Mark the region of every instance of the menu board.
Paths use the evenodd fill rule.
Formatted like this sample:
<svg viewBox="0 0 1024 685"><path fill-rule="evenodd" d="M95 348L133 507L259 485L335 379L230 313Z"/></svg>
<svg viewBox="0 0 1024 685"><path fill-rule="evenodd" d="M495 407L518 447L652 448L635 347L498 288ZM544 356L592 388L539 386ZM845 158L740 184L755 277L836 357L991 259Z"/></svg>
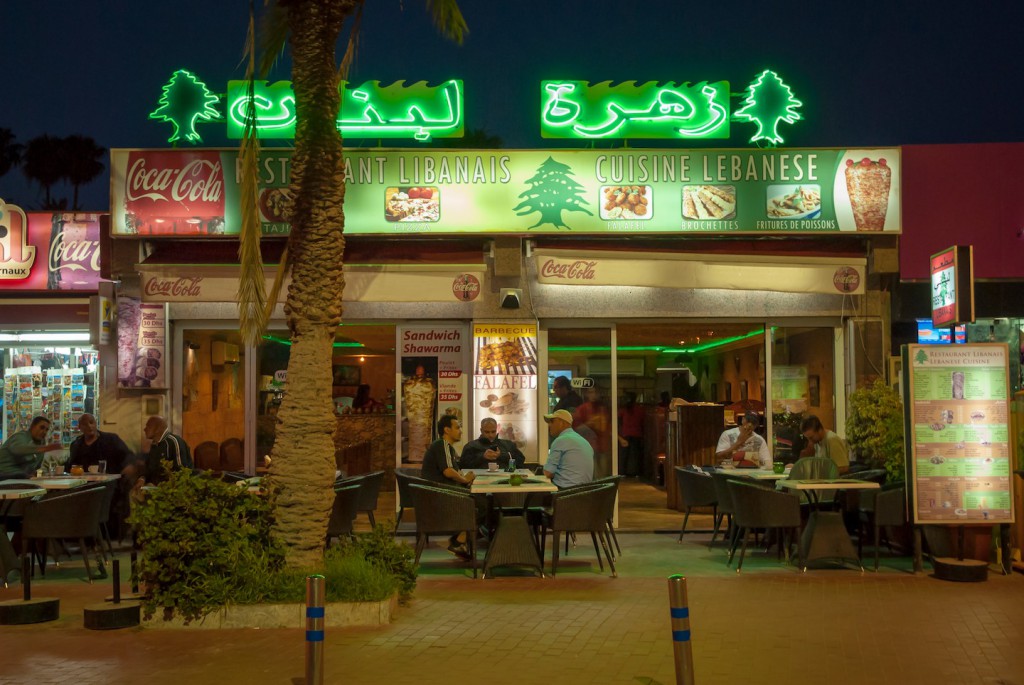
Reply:
<svg viewBox="0 0 1024 685"><path fill-rule="evenodd" d="M979 343L953 346L907 345L905 361L909 378L910 434L912 479L914 486L913 515L915 523L1006 523L1013 522L1011 457L1009 441L1009 346L999 343Z"/></svg>
<svg viewBox="0 0 1024 685"><path fill-rule="evenodd" d="M465 328L461 326L423 326L399 326L398 331L401 370L400 453L402 463L421 463L428 447L435 438L435 425L441 414L455 416L463 426L464 439L473 439L474 428L465 424L463 410L466 394L467 376L465 366L467 349Z"/></svg>
<svg viewBox="0 0 1024 685"><path fill-rule="evenodd" d="M533 322L510 323L474 323L473 330L474 353L474 386L473 405L476 427L483 418L493 418L497 423L498 437L514 443L531 462L537 459L537 391L538 385L537 324Z"/></svg>
<svg viewBox="0 0 1024 685"><path fill-rule="evenodd" d="M119 297L117 303L118 381L119 387L166 388L166 313L164 304L142 303L137 298Z"/></svg>
<svg viewBox="0 0 1024 685"><path fill-rule="evenodd" d="M773 366L771 385L772 408L773 412L780 413L786 412L799 413L806 411L809 406L809 385L808 368L804 365L795 365L793 366Z"/></svg>

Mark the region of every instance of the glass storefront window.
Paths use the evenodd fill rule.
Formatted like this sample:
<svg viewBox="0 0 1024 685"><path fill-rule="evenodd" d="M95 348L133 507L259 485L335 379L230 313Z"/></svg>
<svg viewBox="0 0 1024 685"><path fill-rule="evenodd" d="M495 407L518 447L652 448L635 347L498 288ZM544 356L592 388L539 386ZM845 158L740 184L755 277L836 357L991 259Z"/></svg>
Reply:
<svg viewBox="0 0 1024 685"><path fill-rule="evenodd" d="M245 409L245 353L239 332L230 330L185 329L183 333L182 400L182 436L192 449L197 468L218 470L240 471L244 468Z"/></svg>
<svg viewBox="0 0 1024 685"><path fill-rule="evenodd" d="M773 453L775 459L790 462L794 461L806 452L806 442L799 429L803 419L810 415L818 416L825 428L836 430L834 334L834 328L793 326L772 328L771 351L771 406L773 421L774 448Z"/></svg>

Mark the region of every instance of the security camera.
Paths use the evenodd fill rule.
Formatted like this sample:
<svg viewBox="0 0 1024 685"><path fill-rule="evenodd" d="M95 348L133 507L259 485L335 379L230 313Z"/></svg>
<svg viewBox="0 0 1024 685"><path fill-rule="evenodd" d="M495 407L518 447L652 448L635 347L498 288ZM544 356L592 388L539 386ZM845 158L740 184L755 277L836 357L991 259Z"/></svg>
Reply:
<svg viewBox="0 0 1024 685"><path fill-rule="evenodd" d="M518 309L520 305L522 293L522 289L504 288L500 290L499 300L501 308L512 309Z"/></svg>

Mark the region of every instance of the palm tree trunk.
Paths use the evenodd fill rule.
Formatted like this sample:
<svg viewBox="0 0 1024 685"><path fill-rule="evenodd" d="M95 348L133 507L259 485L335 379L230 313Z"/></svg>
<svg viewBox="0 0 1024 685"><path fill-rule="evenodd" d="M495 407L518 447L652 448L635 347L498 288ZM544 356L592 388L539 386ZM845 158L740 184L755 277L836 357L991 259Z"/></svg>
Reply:
<svg viewBox="0 0 1024 685"><path fill-rule="evenodd" d="M288 13L297 112L296 147L292 160L292 189L295 202L292 212L289 246L292 279L286 302L286 313L292 344L288 367L287 390L278 414L271 473L279 490L275 532L287 548L287 563L293 567L309 567L321 560L333 496L335 415L333 410L331 356L336 330L342 315L344 233L344 186L342 142L335 123L340 103L335 48L343 21L352 11L355 3L332 0L288 0L280 3Z"/></svg>

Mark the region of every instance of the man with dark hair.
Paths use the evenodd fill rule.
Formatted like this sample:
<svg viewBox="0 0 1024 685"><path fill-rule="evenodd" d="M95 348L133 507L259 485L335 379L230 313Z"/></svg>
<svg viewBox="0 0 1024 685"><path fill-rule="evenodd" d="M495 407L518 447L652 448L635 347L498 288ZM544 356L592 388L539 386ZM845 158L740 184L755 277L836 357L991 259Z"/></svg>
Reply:
<svg viewBox="0 0 1024 685"><path fill-rule="evenodd" d="M553 391L558 400L552 411L567 410L571 412L581 405L583 401L580 395L572 389L570 379L564 376L556 376L553 382Z"/></svg>
<svg viewBox="0 0 1024 685"><path fill-rule="evenodd" d="M34 475L36 470L40 468L45 453L62 449L62 445L58 443L46 445L44 441L50 428L50 420L42 416L37 416L32 421L28 430L15 432L0 448L0 479L11 478L28 478Z"/></svg>
<svg viewBox="0 0 1024 685"><path fill-rule="evenodd" d="M502 469L507 469L510 459L515 459L517 467L522 467L526 461L525 456L513 442L498 438L498 427L495 419L488 417L482 420L480 424L480 437L466 445L460 459L460 467L470 469L483 469L488 468L489 463L495 463Z"/></svg>
<svg viewBox="0 0 1024 685"><path fill-rule="evenodd" d="M90 466L98 465L100 461L106 462L106 472L113 473L120 473L123 467L133 459L133 455L131 451L119 436L115 433L98 431L95 417L91 414L83 413L78 419L78 427L81 435L72 442L70 448L70 464L82 466L83 470L88 470Z"/></svg>
<svg viewBox="0 0 1024 685"><path fill-rule="evenodd" d="M833 431L825 429L819 418L814 415L809 415L801 422L801 432L808 441L814 445L815 456L830 458L836 465L841 476L849 471L849 453L845 440Z"/></svg>
<svg viewBox="0 0 1024 685"><path fill-rule="evenodd" d="M737 427L722 432L716 450L716 458L721 460L730 459L739 466L750 467L758 467L768 469L772 468L772 456L765 440L755 432L760 423L758 415L753 411L742 414L737 414Z"/></svg>
<svg viewBox="0 0 1024 685"><path fill-rule="evenodd" d="M460 458L454 445L461 440L462 434L460 423L456 417L446 414L441 416L437 424L438 433L441 437L429 446L423 457L421 475L424 479L439 483L454 484L469 486L475 478L475 474L469 471L464 477L460 470ZM448 551L463 559L470 559L470 554L465 543L465 533L450 537Z"/></svg>

